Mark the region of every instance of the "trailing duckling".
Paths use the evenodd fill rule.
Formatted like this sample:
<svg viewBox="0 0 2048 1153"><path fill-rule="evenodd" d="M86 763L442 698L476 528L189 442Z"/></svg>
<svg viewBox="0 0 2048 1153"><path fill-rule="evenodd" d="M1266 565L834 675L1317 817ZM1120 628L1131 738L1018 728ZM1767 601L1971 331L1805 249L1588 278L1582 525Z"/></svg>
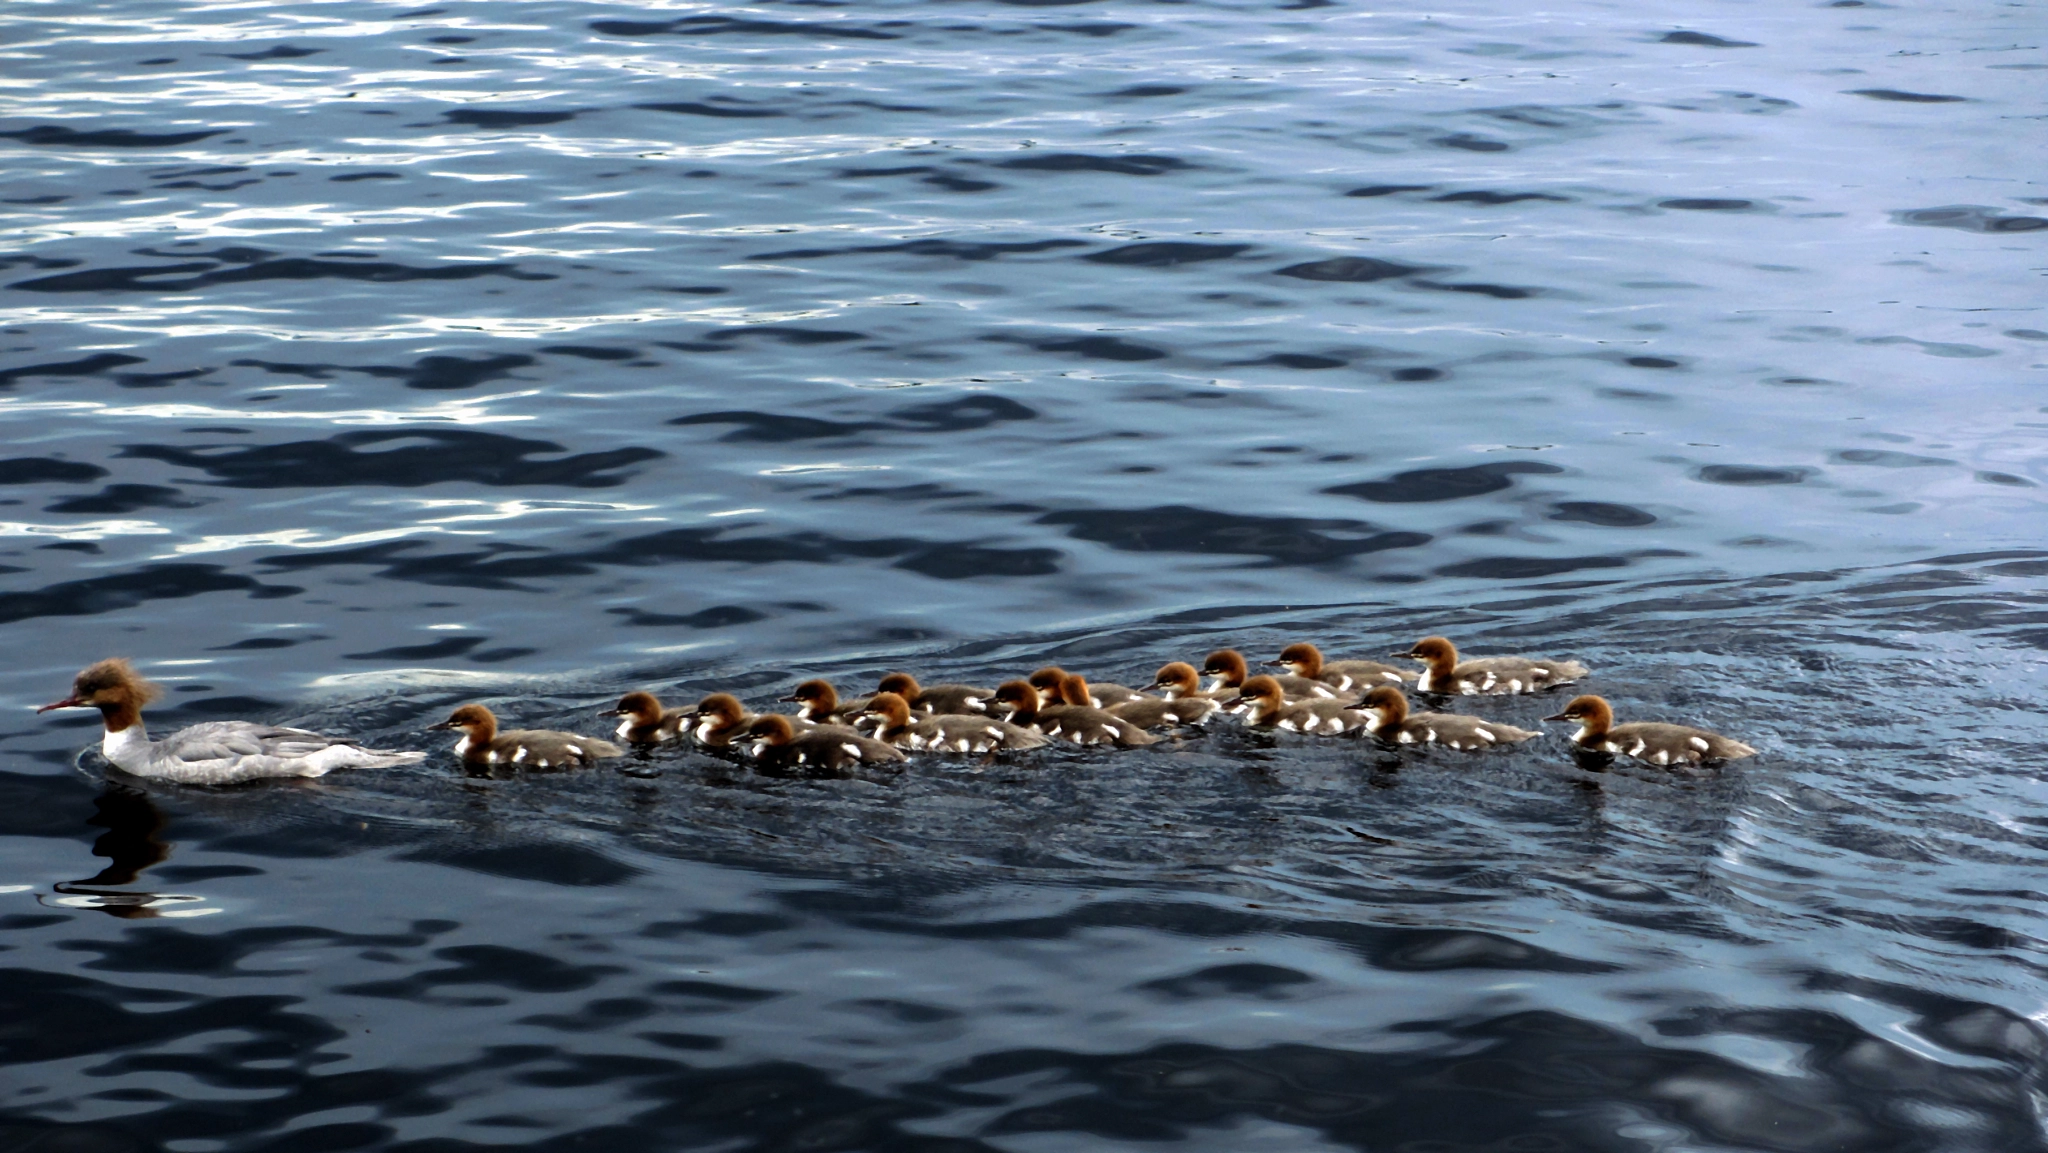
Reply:
<svg viewBox="0 0 2048 1153"><path fill-rule="evenodd" d="M896 672L883 677L876 692L893 692L905 699L914 711L933 714L958 715L980 715L985 713L994 690L959 684L921 686L910 673Z"/></svg>
<svg viewBox="0 0 2048 1153"><path fill-rule="evenodd" d="M1313 644L1302 642L1288 645L1269 666L1286 668L1294 675L1310 680L1321 681L1345 692L1362 692L1374 686L1390 684L1398 685L1414 679L1414 673L1376 661L1362 660L1326 661L1318 648Z"/></svg>
<svg viewBox="0 0 2048 1153"><path fill-rule="evenodd" d="M1200 675L1192 665L1186 662L1174 661L1162 666L1149 689L1170 700L1201 698L1219 702L1237 695L1236 691L1213 693L1201 688Z"/></svg>
<svg viewBox="0 0 2048 1153"><path fill-rule="evenodd" d="M1471 716L1430 712L1410 713L1408 699L1400 689L1392 686L1378 686L1369 691L1358 708L1369 717L1368 731L1380 739L1398 744L1435 744L1458 750L1478 750L1515 744L1538 737L1541 733Z"/></svg>
<svg viewBox="0 0 2048 1153"><path fill-rule="evenodd" d="M1461 658L1454 644L1442 636L1431 636L1418 641L1408 651L1393 653L1394 657L1419 660L1426 666L1415 686L1418 692L1451 695L1506 695L1539 691L1586 677L1588 670L1581 662L1566 660L1547 660L1518 657Z"/></svg>
<svg viewBox="0 0 2048 1153"><path fill-rule="evenodd" d="M1085 701L1074 701L1066 698L1063 691L1066 680L1071 675L1058 666L1046 666L1032 673L1027 681L1039 691L1041 704L1084 704L1090 707L1103 708L1143 698L1144 694L1126 686L1109 683L1089 683L1090 697Z"/></svg>
<svg viewBox="0 0 2048 1153"><path fill-rule="evenodd" d="M1240 711L1250 725L1318 735L1339 735L1365 728L1370 719L1366 714L1348 706L1346 702L1331 699L1287 700L1278 679L1270 674L1250 677L1243 684L1238 698L1223 703L1225 708Z"/></svg>
<svg viewBox="0 0 2048 1153"><path fill-rule="evenodd" d="M1742 742L1705 730L1681 725L1653 722L1637 722L1614 725L1612 706L1598 695L1583 695L1573 699L1562 712L1545 720L1579 721L1581 728L1571 739L1577 747L1593 752L1625 755L1660 766L1740 759L1755 755L1757 750Z"/></svg>
<svg viewBox="0 0 2048 1153"><path fill-rule="evenodd" d="M863 765L896 763L906 760L903 753L888 743L836 726L814 726L799 733L791 717L779 714L763 714L753 718L745 732L753 742L751 751L756 760L766 769L786 769L793 766L836 771Z"/></svg>
<svg viewBox="0 0 2048 1153"><path fill-rule="evenodd" d="M545 730L499 730L496 716L484 705L472 704L458 707L446 721L427 727L431 730L461 729L465 734L456 744L453 751L470 767L497 765L539 768L562 768L586 766L600 759L623 756L624 751L610 742L569 732Z"/></svg>
<svg viewBox="0 0 2048 1153"><path fill-rule="evenodd" d="M621 717L615 733L618 738L633 744L654 744L678 738L692 713L685 709L665 709L656 696L644 690L625 694L614 709L603 711L597 715Z"/></svg>
<svg viewBox="0 0 2048 1153"><path fill-rule="evenodd" d="M1059 704L1040 707L1038 691L1025 680L1005 682L996 690L992 704L994 709L1007 711L1012 724L1033 728L1048 736L1082 745L1114 745L1130 747L1149 745L1157 739L1129 721L1105 711L1086 706Z"/></svg>
<svg viewBox="0 0 2048 1153"><path fill-rule="evenodd" d="M1032 729L992 718L955 715L913 715L907 701L893 692L878 693L866 704L865 715L877 721L874 738L906 750L948 753L977 753L1036 748L1049 743L1046 736Z"/></svg>

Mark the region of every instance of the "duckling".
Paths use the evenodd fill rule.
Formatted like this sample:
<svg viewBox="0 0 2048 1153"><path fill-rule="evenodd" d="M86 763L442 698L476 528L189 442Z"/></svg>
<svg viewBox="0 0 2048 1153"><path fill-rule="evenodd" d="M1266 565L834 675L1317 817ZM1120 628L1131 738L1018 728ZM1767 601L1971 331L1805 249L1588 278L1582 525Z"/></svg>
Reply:
<svg viewBox="0 0 2048 1153"><path fill-rule="evenodd" d="M625 751L609 742L569 732L544 730L499 730L496 716L484 705L472 704L458 707L446 721L427 727L431 730L461 729L465 734L456 744L453 751L470 767L500 764L542 768L587 766L599 759L623 756Z"/></svg>
<svg viewBox="0 0 2048 1153"><path fill-rule="evenodd" d="M787 768L793 765L837 771L860 765L901 762L907 759L902 752L885 742L835 726L816 726L799 733L789 716L778 714L764 714L752 718L745 733L753 740L752 753L764 768Z"/></svg>
<svg viewBox="0 0 2048 1153"><path fill-rule="evenodd" d="M1209 686L1212 694L1228 689L1238 690L1240 698L1249 673L1249 667L1242 653L1232 649L1222 649L1209 654L1202 669L1203 675L1213 675L1218 679ZM1268 674L1289 700L1332 699L1348 704L1356 703L1359 694L1346 692L1324 682L1290 674Z"/></svg>
<svg viewBox="0 0 2048 1153"><path fill-rule="evenodd" d="M1071 701L1062 696L1064 683L1069 674L1059 666L1048 666L1033 672L1027 680L1039 691L1042 704L1085 704L1090 707L1103 708L1141 698L1145 695L1136 690L1125 686L1109 683L1094 683L1089 685L1090 697L1087 701Z"/></svg>
<svg viewBox="0 0 2048 1153"><path fill-rule="evenodd" d="M714 693L703 698L696 707L684 714L686 721L694 721L688 731L698 745L712 749L728 749L745 735L747 727L756 719L756 715L749 712L735 696L727 693Z"/></svg>
<svg viewBox="0 0 2048 1153"><path fill-rule="evenodd" d="M1218 703L1203 696L1171 700L1146 696L1135 696L1128 700L1104 707L1102 711L1145 729L1168 727L1184 724L1200 724L1218 709ZM1078 674L1067 674L1061 685L1061 703L1069 705L1083 705L1100 698L1095 691L1100 686L1093 686Z"/></svg>
<svg viewBox="0 0 2048 1153"><path fill-rule="evenodd" d="M883 677L876 692L894 692L903 697L915 711L934 714L978 715L987 712L987 704L993 694L990 689L951 683L922 688L910 673L896 672Z"/></svg>
<svg viewBox="0 0 2048 1153"><path fill-rule="evenodd" d="M1038 690L1026 680L1005 682L994 694L992 708L1008 711L1011 724L1034 728L1046 735L1082 745L1110 744L1128 747L1149 745L1157 739L1129 721L1093 707L1061 704L1040 707Z"/></svg>
<svg viewBox="0 0 2048 1153"><path fill-rule="evenodd" d="M878 720L874 737L895 746L916 751L976 753L1035 748L1047 744L1047 737L1036 731L992 718L955 715L922 715L914 719L908 702L896 693L877 693L866 705L865 714Z"/></svg>
<svg viewBox="0 0 2048 1153"><path fill-rule="evenodd" d="M797 686L790 695L780 699L784 702L799 702L798 718L811 723L843 725L854 728L868 701L864 700L848 702L841 701L834 686L825 679L811 679Z"/></svg>
<svg viewBox="0 0 2048 1153"><path fill-rule="evenodd" d="M1410 650L1392 656L1423 661L1427 666L1416 683L1418 692L1454 695L1504 695L1538 691L1585 677L1588 670L1581 662L1566 660L1538 660L1520 657L1492 657L1461 660L1455 645L1445 637L1431 636L1417 642Z"/></svg>
<svg viewBox="0 0 2048 1153"><path fill-rule="evenodd" d="M162 739L151 742L141 720L141 708L161 697L161 688L141 676L125 659L113 658L97 662L75 675L72 696L37 709L38 714L56 709L91 707L101 710L104 732L101 749L108 762L135 776L187 784L220 785L273 777L319 777L337 768L383 768L419 762L425 753L365 748L352 741L303 730L241 721L202 722L179 730Z"/></svg>
<svg viewBox="0 0 2048 1153"><path fill-rule="evenodd" d="M1387 685L1372 688L1358 707L1369 717L1368 730L1377 738L1399 744L1438 744L1457 750L1476 750L1519 743L1537 737L1541 733L1471 716L1431 712L1409 713L1409 701L1401 689Z"/></svg>
<svg viewBox="0 0 2048 1153"><path fill-rule="evenodd" d="M1412 679L1414 675L1393 666L1369 660L1348 660L1326 661L1316 645L1304 642L1288 645L1280 654L1278 659L1267 663L1272 667L1284 667L1297 676L1330 684L1342 691L1362 691L1375 685L1400 684Z"/></svg>
<svg viewBox="0 0 2048 1153"><path fill-rule="evenodd" d="M1582 728L1570 739L1580 748L1596 752L1624 754L1654 765L1688 764L1745 758L1757 754L1754 748L1737 740L1697 728L1666 723L1640 722L1614 725L1612 706L1598 695L1584 695L1574 698L1559 715L1543 718L1548 721L1577 720Z"/></svg>
<svg viewBox="0 0 2048 1153"><path fill-rule="evenodd" d="M1258 675L1245 680L1238 699L1224 703L1225 708L1242 709L1248 723L1258 727L1275 727L1286 730L1321 735L1337 735L1362 729L1369 723L1369 716L1348 706L1346 702L1330 699L1288 701L1277 678L1270 675Z"/></svg>
<svg viewBox="0 0 2048 1153"><path fill-rule="evenodd" d="M1191 698L1200 698L1218 701L1237 696L1236 691L1213 693L1203 690L1200 684L1200 675L1190 663L1175 661L1161 667L1149 689L1159 692L1165 699L1172 700Z"/></svg>
<svg viewBox="0 0 2048 1153"><path fill-rule="evenodd" d="M617 716L622 718L614 735L632 744L654 744L680 737L684 721L690 716L690 711L682 709L664 709L657 697L646 691L629 692L620 699L616 708L599 713L600 716Z"/></svg>

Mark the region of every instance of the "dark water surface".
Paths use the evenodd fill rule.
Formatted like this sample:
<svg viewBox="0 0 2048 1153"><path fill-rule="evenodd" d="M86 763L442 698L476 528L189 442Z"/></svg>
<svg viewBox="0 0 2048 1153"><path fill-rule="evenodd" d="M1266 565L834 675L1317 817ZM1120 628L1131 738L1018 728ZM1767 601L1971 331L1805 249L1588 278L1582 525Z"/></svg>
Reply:
<svg viewBox="0 0 2048 1153"><path fill-rule="evenodd" d="M2048 1148L2048 674L2046 13L2042 6L1490 4L1391 13L1338 3L1006 2L621 6L503 1L230 3L7 4L0 107L0 501L0 700L0 1151L605 1150L2023 1150ZM480 699L516 723L583 728L626 687L771 700L805 674L862 686L889 668L984 682L1052 661L1122 681L1228 642L1262 657L1299 638L1369 657L1434 630L1483 650L1579 657L1625 716L1700 722L1757 744L1758 759L1699 774L1576 765L1558 736L1485 758L1217 730L1137 752L918 764L897 779L779 782L682 750L584 773L470 781L422 727ZM313 724L438 754L420 767L212 792L107 780L90 715L31 716L87 659L127 653L173 690L153 725L232 716ZM1526 725L1561 705L1556 694L1475 709Z"/></svg>

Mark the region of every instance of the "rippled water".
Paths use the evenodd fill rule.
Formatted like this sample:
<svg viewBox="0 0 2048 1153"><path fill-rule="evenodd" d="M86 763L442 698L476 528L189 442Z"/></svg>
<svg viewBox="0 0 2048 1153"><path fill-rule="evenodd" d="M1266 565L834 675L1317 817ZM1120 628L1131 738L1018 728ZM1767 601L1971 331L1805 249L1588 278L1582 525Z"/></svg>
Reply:
<svg viewBox="0 0 2048 1153"><path fill-rule="evenodd" d="M1343 2L651 5L186 1L2 9L0 612L11 647L0 789L0 1150L795 1149L2011 1150L2048 1148L2048 887L2044 310L2043 9L1836 4L1364 10ZM1370 657L1438 630L1473 649L1579 657L1625 716L1703 723L1757 744L1760 758L1697 774L1578 765L1557 736L1484 758L1216 730L1129 754L1055 753L840 781L773 781L679 750L584 774L468 780L451 763L214 792L107 780L90 715L30 716L86 659L123 652L174 689L154 726L219 716L291 720L421 749L453 702L484 699L516 723L584 728L627 686L772 700L803 675L863 686L891 667L984 682L1052 661L1118 680L1230 643L1262 657L1299 638ZM1524 725L1558 708L1555 694L1476 708Z"/></svg>

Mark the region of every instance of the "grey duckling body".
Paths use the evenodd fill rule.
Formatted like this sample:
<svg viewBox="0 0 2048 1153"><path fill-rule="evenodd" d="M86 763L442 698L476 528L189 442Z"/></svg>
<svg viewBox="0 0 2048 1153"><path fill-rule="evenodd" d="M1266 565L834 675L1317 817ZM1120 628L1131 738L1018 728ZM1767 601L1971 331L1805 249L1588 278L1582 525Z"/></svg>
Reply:
<svg viewBox="0 0 2048 1153"><path fill-rule="evenodd" d="M992 689L960 684L921 686L910 673L896 672L883 677L876 692L893 692L904 698L915 712L957 715L985 715L993 694Z"/></svg>
<svg viewBox="0 0 2048 1153"><path fill-rule="evenodd" d="M1432 712L1410 713L1408 699L1401 690L1392 686L1380 686L1369 691L1359 708L1369 716L1368 731L1375 737L1396 744L1440 745L1452 749L1471 751L1512 745L1538 737L1541 733L1473 716Z"/></svg>
<svg viewBox="0 0 2048 1153"><path fill-rule="evenodd" d="M1431 636L1417 642L1411 649L1392 655L1424 662L1425 668L1415 684L1418 692L1449 695L1506 695L1535 692L1584 678L1588 670L1582 663L1570 660L1549 660L1514 656L1461 659L1455 645L1445 637Z"/></svg>
<svg viewBox="0 0 2048 1153"><path fill-rule="evenodd" d="M1362 692L1378 685L1401 684L1415 679L1414 672L1376 661L1362 660L1325 660L1320 650L1313 644L1303 642L1288 645L1270 665L1288 669L1293 675L1330 684L1342 692Z"/></svg>
<svg viewBox="0 0 2048 1153"><path fill-rule="evenodd" d="M868 703L866 712L876 723L874 738L907 750L943 753L981 753L1038 748L1048 743L1048 737L1035 730L989 717L932 714L914 715L906 701L896 693L877 693Z"/></svg>
<svg viewBox="0 0 2048 1153"><path fill-rule="evenodd" d="M538 768L565 768L586 766L604 758L623 756L623 750L609 741L564 731L542 730L500 730L495 715L486 706L471 704L458 707L446 721L427 727L432 730L461 730L464 734L455 745L455 754L470 766L499 765Z"/></svg>
<svg viewBox="0 0 2048 1153"><path fill-rule="evenodd" d="M1573 699L1559 714L1544 719L1578 721L1582 728L1571 738L1575 746L1592 752L1625 755L1660 766L1741 759L1755 755L1757 750L1741 741L1708 731L1688 726L1656 722L1613 723L1613 708L1602 696L1583 695Z"/></svg>
<svg viewBox="0 0 2048 1153"><path fill-rule="evenodd" d="M1037 689L1025 680L1007 682L996 690L991 707L1008 712L1011 723L1035 729L1049 737L1081 745L1108 745L1136 747L1152 744L1158 739L1129 721L1094 707L1061 704L1041 706Z"/></svg>
<svg viewBox="0 0 2048 1153"><path fill-rule="evenodd" d="M1340 735L1364 729L1369 721L1368 716L1342 701L1331 699L1288 700L1275 676L1261 675L1246 679L1237 700L1225 703L1225 707L1239 710L1249 725L1326 736Z"/></svg>
<svg viewBox="0 0 2048 1153"><path fill-rule="evenodd" d="M764 714L755 717L747 727L746 735L752 742L752 755L766 768L798 767L839 771L859 766L901 763L907 758L892 745L841 726L813 726L799 730L792 718L779 714Z"/></svg>
<svg viewBox="0 0 2048 1153"><path fill-rule="evenodd" d="M1114 705L1144 698L1145 694L1135 689L1118 684L1088 682L1089 697L1085 702L1067 699L1064 690L1069 673L1057 666L1047 666L1032 673L1027 681L1039 691L1041 704L1082 704L1096 708L1108 708Z"/></svg>

